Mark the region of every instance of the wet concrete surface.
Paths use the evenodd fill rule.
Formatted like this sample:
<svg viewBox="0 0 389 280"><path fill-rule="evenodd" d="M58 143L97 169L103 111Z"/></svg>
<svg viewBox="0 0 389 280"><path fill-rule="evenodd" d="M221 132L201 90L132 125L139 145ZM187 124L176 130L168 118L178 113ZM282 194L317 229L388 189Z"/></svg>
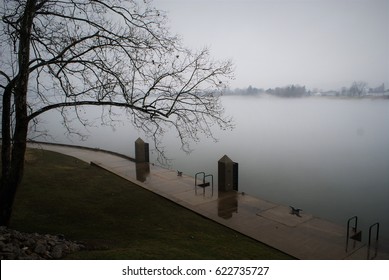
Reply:
<svg viewBox="0 0 389 280"><path fill-rule="evenodd" d="M185 174L178 176L177 172L148 163L136 163L126 158L96 150L84 149L72 147L47 144L29 144L30 147L54 151L75 157L105 169L123 178L160 195L197 213L264 243L300 259L316 259L320 260L347 259L389 259L389 246L380 243L376 251L375 246L371 246L369 251L365 243L350 241L346 253L346 226L336 224L303 212L298 215L293 215L289 206L276 204L247 194L235 192L218 192L217 186L209 186L205 188L195 186L195 178Z"/></svg>

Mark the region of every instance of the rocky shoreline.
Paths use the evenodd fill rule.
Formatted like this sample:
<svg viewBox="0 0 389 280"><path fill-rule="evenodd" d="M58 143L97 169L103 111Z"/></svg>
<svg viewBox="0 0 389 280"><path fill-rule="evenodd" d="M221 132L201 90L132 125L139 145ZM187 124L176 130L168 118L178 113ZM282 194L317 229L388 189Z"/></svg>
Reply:
<svg viewBox="0 0 389 280"><path fill-rule="evenodd" d="M24 233L2 226L0 229L0 260L31 260L54 259L60 259L71 253L82 250L86 247L78 242L66 240L63 235L56 235L32 233Z"/></svg>

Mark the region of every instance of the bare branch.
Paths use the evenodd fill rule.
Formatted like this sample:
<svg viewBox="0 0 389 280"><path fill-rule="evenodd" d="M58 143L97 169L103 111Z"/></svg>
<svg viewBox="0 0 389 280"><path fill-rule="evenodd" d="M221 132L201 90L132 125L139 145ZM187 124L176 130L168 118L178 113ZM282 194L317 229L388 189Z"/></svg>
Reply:
<svg viewBox="0 0 389 280"><path fill-rule="evenodd" d="M52 109L74 108L74 116L84 123L77 111L78 106L103 106L124 108L129 122L152 138L162 155L160 137L169 129L176 129L184 150L189 151L189 140L199 141L201 134L211 137L214 124L223 129L232 128L231 119L224 116L224 111L220 103L219 97L234 72L231 61L215 61L211 59L208 48L195 52L183 47L177 36L170 34L166 24L166 14L153 8L146 2L131 0L36 0L33 9L33 19L30 40L31 44L30 58L28 62L29 88L26 98L28 105L28 121L35 121L39 115ZM10 44L10 50L18 53L21 30L20 20L29 0L7 2L6 9L1 10L2 19L2 30L1 37ZM18 82L18 65L10 60L9 64L16 66L11 70L1 65L0 74L2 81L1 89L12 85L11 93ZM61 110L65 123L65 127L69 129L66 116L69 110ZM107 114L113 113L108 109Z"/></svg>
<svg viewBox="0 0 389 280"><path fill-rule="evenodd" d="M168 116L162 114L159 112L155 110L151 110L137 107L127 103L114 102L102 101L77 101L75 102L64 102L52 104L35 111L31 114L28 117L29 120L32 120L45 112L55 109L60 108L66 107L89 106L111 106L118 107L127 108L143 112L144 113L151 115L157 115L165 117L167 117Z"/></svg>

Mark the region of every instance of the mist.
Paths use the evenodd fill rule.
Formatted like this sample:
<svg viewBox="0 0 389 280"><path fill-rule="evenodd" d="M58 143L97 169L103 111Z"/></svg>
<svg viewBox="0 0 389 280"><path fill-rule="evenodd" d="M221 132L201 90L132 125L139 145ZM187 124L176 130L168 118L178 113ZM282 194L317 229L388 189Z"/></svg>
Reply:
<svg viewBox="0 0 389 280"><path fill-rule="evenodd" d="M282 85L295 84L305 85L309 88L319 88L325 90L338 90L343 86L348 86L354 81L366 81L371 87L384 83L389 85L389 0L362 0L358 1L340 0L279 0L275 1L261 0L230 1L226 0L188 0L184 1L174 0L155 0L154 4L159 8L167 11L172 31L181 35L186 45L195 48L209 46L214 57L219 59L232 58L236 66L236 79L230 83L232 88L251 85L265 89Z"/></svg>
<svg viewBox="0 0 389 280"><path fill-rule="evenodd" d="M172 131L168 132L162 140L166 155L170 160L170 168L192 176L196 173L202 171L213 174L217 179L217 162L225 153L234 161L239 163L239 190L270 201L288 205L294 205L309 213L342 224L351 216L358 215L362 221L361 225L366 227L377 221L382 222L382 231L388 236L389 214L389 151L388 147L389 139L389 100L322 98L280 98L263 95L259 97L226 96L221 98L227 115L233 115L236 127L233 131L221 131L215 128L214 132L219 141L215 143L212 139L204 138L198 143L191 143L192 153L186 154L182 149L176 134ZM134 141L140 136L146 141L153 143L124 120L117 120L115 128L100 126L100 111L88 109L85 113L87 118L95 120L95 127L85 129L76 122L72 124L89 137L84 142L75 136L68 136L65 129L60 125L59 114L52 112L43 116L45 126L52 137L45 140L95 147L114 151L134 157ZM159 165L156 151L151 149L150 160Z"/></svg>

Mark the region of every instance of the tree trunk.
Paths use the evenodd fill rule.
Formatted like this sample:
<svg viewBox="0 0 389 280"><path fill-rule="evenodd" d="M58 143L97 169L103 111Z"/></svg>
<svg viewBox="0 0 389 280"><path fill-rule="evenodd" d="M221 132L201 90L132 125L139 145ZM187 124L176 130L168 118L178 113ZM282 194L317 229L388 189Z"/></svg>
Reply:
<svg viewBox="0 0 389 280"><path fill-rule="evenodd" d="M2 127L2 166L2 172L0 188L0 225L7 225L10 218L12 205L13 202L9 203L10 199L13 195L9 193L11 191L10 184L11 156L11 128L10 130L11 122L11 91L10 87L7 87L4 92L3 97Z"/></svg>
<svg viewBox="0 0 389 280"><path fill-rule="evenodd" d="M25 7L25 10L21 19L18 59L18 63L19 71L17 75L4 92L3 102L2 131L4 139L2 145L2 173L0 195L0 225L8 225L12 214L12 208L18 187L22 180L24 169L24 163L28 126L27 103L27 96L29 76L30 45L31 35L31 29L35 12L37 0L28 0ZM10 138L11 130L11 109L12 93L14 97L13 100L15 107L15 127L12 142Z"/></svg>
<svg viewBox="0 0 389 280"><path fill-rule="evenodd" d="M2 126L2 147L1 152L2 152L1 156L2 164L2 178L8 176L9 174L11 158L11 99L12 91L10 85L5 88L3 95Z"/></svg>
<svg viewBox="0 0 389 280"><path fill-rule="evenodd" d="M11 160L5 163L9 165L2 169L6 169L6 174L3 174L1 182L0 201L0 225L4 225L8 226L12 212L12 208L18 187L22 180L24 169L24 163L26 147L26 143L28 126L26 105L21 102L15 107L19 107L16 111L16 123L12 148L8 147L2 150L12 150L11 156ZM15 97L15 102L21 99Z"/></svg>

